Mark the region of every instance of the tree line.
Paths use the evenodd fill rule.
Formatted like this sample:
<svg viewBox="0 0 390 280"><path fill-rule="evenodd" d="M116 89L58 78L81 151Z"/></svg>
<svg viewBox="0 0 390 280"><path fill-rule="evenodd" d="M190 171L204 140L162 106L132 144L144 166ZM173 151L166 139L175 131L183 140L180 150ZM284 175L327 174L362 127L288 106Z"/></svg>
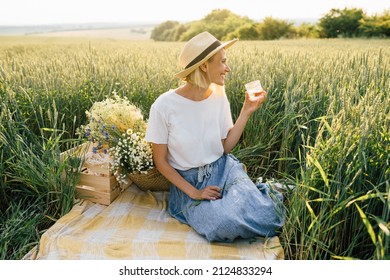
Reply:
<svg viewBox="0 0 390 280"><path fill-rule="evenodd" d="M297 25L286 20L276 19L272 17L267 17L261 22L257 22L247 17L239 16L226 9L218 9L213 11L200 20L183 24L177 21L167 21L158 25L152 30L151 39L158 41L187 41L195 35L206 30L221 40L230 40L234 38L238 38L242 40L268 40L302 38L335 38L342 37L346 38L357 37L364 37L369 38L373 37L382 38L386 38L390 37L390 10L386 10L382 14L378 15L369 16L364 13L362 9L355 8L332 9L315 24L309 23L304 23Z"/></svg>

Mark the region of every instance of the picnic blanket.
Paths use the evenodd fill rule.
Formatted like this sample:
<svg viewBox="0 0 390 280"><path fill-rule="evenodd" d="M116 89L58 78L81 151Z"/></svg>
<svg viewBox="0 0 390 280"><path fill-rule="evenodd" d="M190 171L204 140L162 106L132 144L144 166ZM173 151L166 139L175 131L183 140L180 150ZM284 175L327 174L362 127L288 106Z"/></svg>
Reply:
<svg viewBox="0 0 390 280"><path fill-rule="evenodd" d="M108 206L97 204L84 200L75 205L70 212L61 218L42 235L35 259L97 259L101 260L110 259L145 259L168 260L180 259L184 260L191 259L251 259L272 260L284 258L284 253L278 237L268 238L258 238L254 240L238 240L233 243L210 243L187 225L180 223L166 212L169 192L158 192L142 191L132 184L125 191L121 193L115 201Z"/></svg>

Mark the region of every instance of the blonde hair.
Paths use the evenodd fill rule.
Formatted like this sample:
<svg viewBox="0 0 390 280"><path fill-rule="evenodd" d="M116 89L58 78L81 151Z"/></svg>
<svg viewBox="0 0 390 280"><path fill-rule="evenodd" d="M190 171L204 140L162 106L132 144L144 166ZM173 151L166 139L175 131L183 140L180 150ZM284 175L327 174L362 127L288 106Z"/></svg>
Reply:
<svg viewBox="0 0 390 280"><path fill-rule="evenodd" d="M197 68L186 77L183 80L193 85L197 86L201 88L208 88L210 85L210 83L207 78L205 72L201 71L200 66ZM212 62L212 61L214 58L214 56L213 56L206 62Z"/></svg>
<svg viewBox="0 0 390 280"><path fill-rule="evenodd" d="M193 85L197 86L201 88L208 88L210 84L207 79L205 74L198 66L198 68L189 74L184 80L189 83Z"/></svg>

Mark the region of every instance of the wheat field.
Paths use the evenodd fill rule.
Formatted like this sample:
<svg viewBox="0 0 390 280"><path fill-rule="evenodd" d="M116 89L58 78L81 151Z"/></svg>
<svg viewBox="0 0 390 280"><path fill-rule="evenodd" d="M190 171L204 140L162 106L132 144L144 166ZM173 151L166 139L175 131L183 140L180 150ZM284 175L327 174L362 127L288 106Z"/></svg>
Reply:
<svg viewBox="0 0 390 280"><path fill-rule="evenodd" d="M243 100L245 83L258 78L268 93L268 100L261 109L252 116L239 143L233 152L247 167L251 178L277 179L296 186L295 191L286 196L287 221L280 235L287 259L389 259L390 223L390 45L388 40L336 39L320 40L240 41L227 51L228 62L232 70L226 81L226 88L234 119L238 116ZM59 153L80 141L74 132L86 121L85 111L96 101L100 101L114 92L126 97L140 108L147 119L150 105L162 93L180 84L173 76L179 69L176 61L183 43L169 43L142 41L41 37L0 37L0 171L2 179L0 183L1 220L0 259L18 259L38 242L40 236L53 222L71 209L75 179L70 176L66 182L61 181L62 166L57 157Z"/></svg>

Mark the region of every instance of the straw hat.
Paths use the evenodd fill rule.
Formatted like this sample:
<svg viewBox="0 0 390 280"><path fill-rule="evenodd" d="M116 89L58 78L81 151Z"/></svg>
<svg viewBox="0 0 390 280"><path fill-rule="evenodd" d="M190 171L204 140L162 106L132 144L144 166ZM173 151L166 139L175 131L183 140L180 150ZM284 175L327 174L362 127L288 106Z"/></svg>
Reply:
<svg viewBox="0 0 390 280"><path fill-rule="evenodd" d="M181 78L185 78L198 67L223 48L227 49L235 43L239 39L234 39L230 41L222 43L212 35L208 32L202 32L191 39L186 43L181 52L179 56L179 65L184 69L177 73L174 77Z"/></svg>

